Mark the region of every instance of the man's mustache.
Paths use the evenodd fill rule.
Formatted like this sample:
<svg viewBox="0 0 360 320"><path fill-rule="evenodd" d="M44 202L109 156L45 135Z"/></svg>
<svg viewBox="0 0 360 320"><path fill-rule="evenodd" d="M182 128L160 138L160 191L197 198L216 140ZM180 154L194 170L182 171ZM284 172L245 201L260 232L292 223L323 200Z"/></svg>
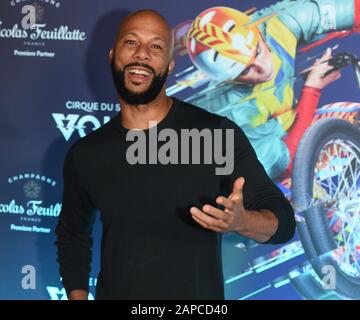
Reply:
<svg viewBox="0 0 360 320"><path fill-rule="evenodd" d="M132 67L140 67L148 69L152 74L155 74L155 69L150 66L144 63L135 63L137 62L128 64L124 67L124 72L127 68Z"/></svg>

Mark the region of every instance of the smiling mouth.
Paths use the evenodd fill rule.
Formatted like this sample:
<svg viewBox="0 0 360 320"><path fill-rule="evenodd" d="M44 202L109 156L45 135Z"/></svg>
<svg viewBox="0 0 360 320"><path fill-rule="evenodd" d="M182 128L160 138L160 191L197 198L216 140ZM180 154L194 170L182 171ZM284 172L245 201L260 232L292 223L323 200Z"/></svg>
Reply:
<svg viewBox="0 0 360 320"><path fill-rule="evenodd" d="M133 67L135 68L129 68L128 71L131 75L132 74L141 75L146 76L146 77L151 75L152 72L144 69L137 68Z"/></svg>
<svg viewBox="0 0 360 320"><path fill-rule="evenodd" d="M130 80L135 84L138 85L147 82L147 81L150 77L152 74L152 72L146 69L137 67L129 67L127 71L129 75Z"/></svg>

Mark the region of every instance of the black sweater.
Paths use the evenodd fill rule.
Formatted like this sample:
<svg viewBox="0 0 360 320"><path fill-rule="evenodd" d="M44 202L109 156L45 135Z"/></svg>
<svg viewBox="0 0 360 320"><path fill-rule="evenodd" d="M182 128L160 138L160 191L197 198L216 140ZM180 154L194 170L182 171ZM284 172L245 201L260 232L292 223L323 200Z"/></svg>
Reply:
<svg viewBox="0 0 360 320"><path fill-rule="evenodd" d="M96 299L224 299L224 293L221 255L221 234L202 228L192 219L189 209L192 205L201 208L206 202L215 205L216 196L228 195L236 178L245 177L244 194L244 204L247 209L269 209L276 215L279 221L278 229L268 242L276 244L291 240L295 227L294 213L288 201L266 174L242 130L229 120L173 98L174 103L165 118L158 124L157 129L171 128L179 132L184 128L235 129L235 160L233 173L227 176L215 175L216 164L128 164L125 152L132 142L126 140L127 130L120 123L121 112L99 129L79 140L70 148L64 163L64 188L62 208L56 230L58 257L63 284L67 292L76 289L88 290L88 280L91 262L92 230L96 209L100 211L103 230L101 245L101 266L96 289ZM144 130L148 136L149 130Z"/></svg>

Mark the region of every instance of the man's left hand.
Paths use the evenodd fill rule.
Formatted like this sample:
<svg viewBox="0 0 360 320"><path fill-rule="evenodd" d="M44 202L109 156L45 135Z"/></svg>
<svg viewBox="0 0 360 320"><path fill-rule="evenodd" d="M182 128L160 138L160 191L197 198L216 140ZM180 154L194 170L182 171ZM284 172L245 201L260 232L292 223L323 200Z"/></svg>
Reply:
<svg viewBox="0 0 360 320"><path fill-rule="evenodd" d="M244 227L244 222L247 216L247 212L244 207L243 202L243 189L245 181L243 177L239 177L234 183L232 192L228 198L221 196L217 197L216 203L224 207L224 211L209 204L204 205L201 210L195 207L190 208L190 212L193 219L202 226L207 229L218 232L230 232L232 231L241 232Z"/></svg>

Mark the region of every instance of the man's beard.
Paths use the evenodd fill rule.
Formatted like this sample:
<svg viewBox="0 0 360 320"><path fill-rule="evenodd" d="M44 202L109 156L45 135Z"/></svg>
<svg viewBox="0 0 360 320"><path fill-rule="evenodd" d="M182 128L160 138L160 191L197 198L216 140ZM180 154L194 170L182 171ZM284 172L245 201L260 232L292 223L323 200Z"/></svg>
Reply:
<svg viewBox="0 0 360 320"><path fill-rule="evenodd" d="M154 100L159 94L167 78L169 65L167 67L164 73L162 75L161 73L153 77L153 78L149 86L145 91L137 93L128 89L125 84L125 71L127 68L136 66L146 68L150 70L154 76L155 75L155 70L150 66L146 64L140 63L133 63L126 65L121 71L121 69L117 71L115 67L115 59L113 58L111 63L112 75L113 79L118 95L127 103L131 105L147 104Z"/></svg>

